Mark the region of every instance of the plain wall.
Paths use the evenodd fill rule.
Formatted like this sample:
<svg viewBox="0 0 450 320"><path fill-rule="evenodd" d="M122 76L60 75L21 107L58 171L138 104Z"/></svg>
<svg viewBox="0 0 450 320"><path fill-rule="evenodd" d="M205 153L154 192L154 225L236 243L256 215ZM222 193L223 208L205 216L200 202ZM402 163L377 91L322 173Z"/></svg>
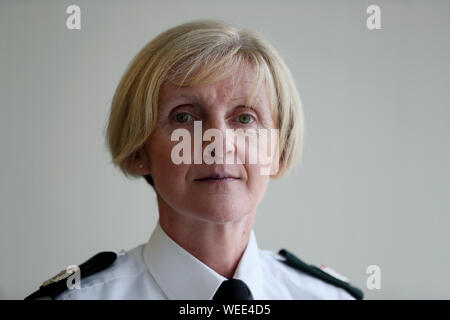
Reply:
<svg viewBox="0 0 450 320"><path fill-rule="evenodd" d="M294 74L304 106L306 121L305 147L302 163L289 177L272 182L258 210L255 231L259 247L276 251L286 248L308 263L326 265L349 278L352 284L364 290L367 299L450 298L449 214L450 64L450 1L118 1L0 1L0 173L0 299L21 299L38 288L41 283L71 264L80 264L99 251L130 249L148 240L157 220L157 209L154 192L144 180L128 180L112 165L104 141L104 131L113 93L124 70L138 51L155 36L170 27L199 18L217 18L262 32L278 50ZM67 7L72 4L81 6L82 30L68 30L65 24ZM381 7L381 30L368 30L366 7L375 3ZM370 290L366 287L367 267L375 264L381 268L381 290Z"/></svg>

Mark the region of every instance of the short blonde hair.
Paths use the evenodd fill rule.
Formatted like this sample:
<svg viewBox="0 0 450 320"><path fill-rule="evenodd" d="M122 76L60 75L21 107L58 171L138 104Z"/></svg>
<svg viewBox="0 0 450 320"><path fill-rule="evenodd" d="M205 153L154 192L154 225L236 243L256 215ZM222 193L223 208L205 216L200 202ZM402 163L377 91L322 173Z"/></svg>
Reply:
<svg viewBox="0 0 450 320"><path fill-rule="evenodd" d="M301 156L303 145L304 123L303 109L293 76L277 52L268 41L255 32L247 29L240 29L220 20L198 20L176 26L160 34L141 49L131 62L119 83L113 98L107 127L106 142L112 156L112 162L121 169L125 176L140 177L130 166L130 161L138 154L153 131L157 118L159 92L161 87L166 81L179 86L194 86L212 83L228 75L234 67L239 66L243 63L250 63L255 71L255 83L247 103L251 100L262 82L268 83L271 105L278 119L280 167L280 177L288 172Z"/></svg>

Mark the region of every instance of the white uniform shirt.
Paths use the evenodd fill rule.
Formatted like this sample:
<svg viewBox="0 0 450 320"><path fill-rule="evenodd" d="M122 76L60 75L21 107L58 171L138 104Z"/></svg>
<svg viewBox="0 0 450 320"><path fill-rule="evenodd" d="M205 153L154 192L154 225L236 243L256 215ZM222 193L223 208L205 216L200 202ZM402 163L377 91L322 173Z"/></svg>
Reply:
<svg viewBox="0 0 450 320"><path fill-rule="evenodd" d="M116 261L109 267L97 273L81 279L81 289L68 289L57 297L58 300L79 299L147 299L211 300L219 286L226 278L216 272L188 252L171 239L164 231L158 222L147 244L142 244L127 252L119 253ZM248 244L233 277L244 281L249 288L255 300L272 299L355 299L344 290L289 266L281 261L285 259L276 253L258 248L253 229Z"/></svg>

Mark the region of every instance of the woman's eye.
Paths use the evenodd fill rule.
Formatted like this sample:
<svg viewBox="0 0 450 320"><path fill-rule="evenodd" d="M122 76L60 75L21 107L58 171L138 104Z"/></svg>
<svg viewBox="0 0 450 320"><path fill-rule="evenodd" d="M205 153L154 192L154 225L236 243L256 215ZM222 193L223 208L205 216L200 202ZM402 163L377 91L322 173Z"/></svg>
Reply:
<svg viewBox="0 0 450 320"><path fill-rule="evenodd" d="M238 117L238 121L243 124L248 124L254 121L253 116L249 114L240 114Z"/></svg>
<svg viewBox="0 0 450 320"><path fill-rule="evenodd" d="M176 114L175 118L177 122L184 123L188 122L193 117L189 114L184 112L179 112L181 113Z"/></svg>

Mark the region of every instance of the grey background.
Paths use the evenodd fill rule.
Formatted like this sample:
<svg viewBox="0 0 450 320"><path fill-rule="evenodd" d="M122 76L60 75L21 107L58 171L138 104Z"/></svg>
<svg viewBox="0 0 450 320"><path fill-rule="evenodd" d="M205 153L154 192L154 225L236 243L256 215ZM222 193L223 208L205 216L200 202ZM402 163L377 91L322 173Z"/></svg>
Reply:
<svg viewBox="0 0 450 320"><path fill-rule="evenodd" d="M450 1L87 1L15 1L0 1L0 151L0 299L21 299L36 289L44 281L69 265L81 263L98 251L128 249L147 241L157 220L157 209L154 193L144 180L127 180L111 164L104 142L104 130L113 92L128 63L147 42L167 28L198 18L218 18L260 31L270 40L284 58L296 78L306 114L305 150L302 165L287 178L272 183L258 211L255 229L259 247L272 250L286 248L309 263L325 264L349 278L353 284L363 289L368 299L450 299L449 210L449 153ZM82 30L66 30L66 9L71 3L81 6ZM366 27L366 7L371 4L380 5L382 30L369 31ZM373 264L381 266L381 290L368 290L366 268Z"/></svg>

